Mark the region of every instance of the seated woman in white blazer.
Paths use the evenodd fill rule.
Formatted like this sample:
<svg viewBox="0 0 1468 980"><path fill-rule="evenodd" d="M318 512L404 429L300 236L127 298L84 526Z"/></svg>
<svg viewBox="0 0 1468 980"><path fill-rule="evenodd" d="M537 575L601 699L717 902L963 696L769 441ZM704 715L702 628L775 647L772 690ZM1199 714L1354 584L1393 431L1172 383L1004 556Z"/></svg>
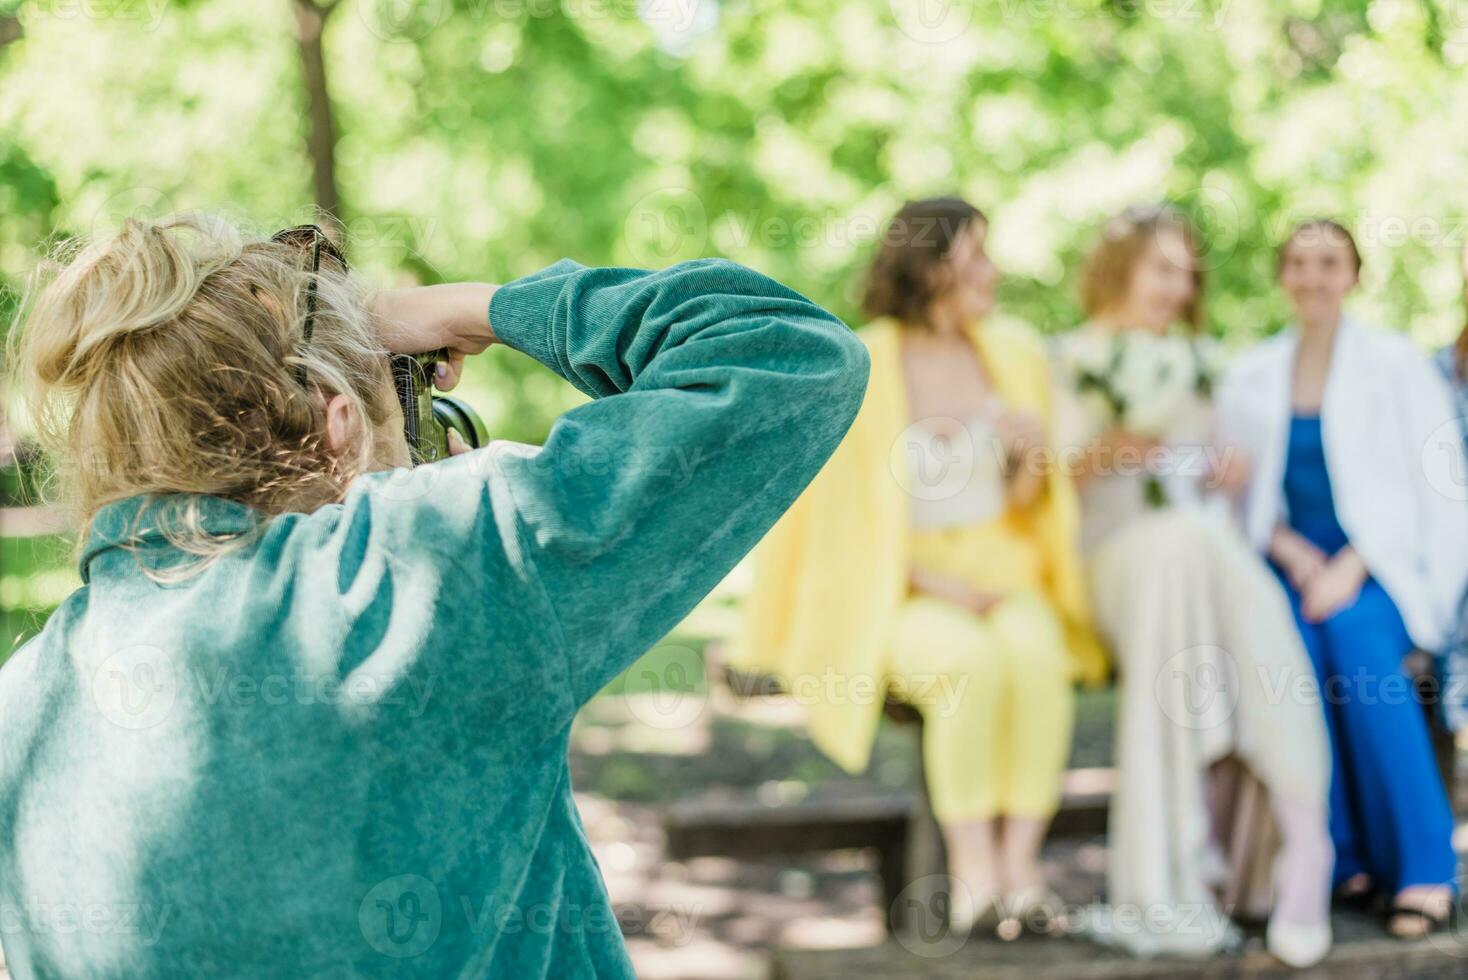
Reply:
<svg viewBox="0 0 1468 980"><path fill-rule="evenodd" d="M1343 301L1359 280L1360 254L1350 234L1335 221L1315 220L1298 226L1280 250L1278 276L1297 316L1294 326L1239 358L1221 385L1219 404L1227 439L1247 450L1256 465L1243 505L1246 528L1284 583L1317 673L1334 756L1330 825L1337 856L1334 879L1340 897L1363 902L1374 895L1389 896L1387 927L1400 938L1419 936L1444 924L1452 906L1456 865L1451 810L1436 767L1424 713L1401 663L1414 646L1433 651L1443 644L1464 579L1463 541L1468 540L1468 510L1453 489L1462 472L1461 445L1440 435L1455 430L1453 403L1443 379L1405 337L1359 323L1342 312Z"/></svg>

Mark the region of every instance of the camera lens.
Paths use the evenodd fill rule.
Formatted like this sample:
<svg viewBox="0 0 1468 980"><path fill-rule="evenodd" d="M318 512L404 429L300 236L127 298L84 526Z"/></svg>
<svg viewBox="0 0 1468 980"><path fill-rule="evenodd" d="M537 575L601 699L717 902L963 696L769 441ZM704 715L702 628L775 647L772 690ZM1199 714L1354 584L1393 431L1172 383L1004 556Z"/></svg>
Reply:
<svg viewBox="0 0 1468 980"><path fill-rule="evenodd" d="M483 447L489 441L486 427L479 415L467 402L453 396L435 396L432 403L434 420L446 430L456 431L471 449Z"/></svg>

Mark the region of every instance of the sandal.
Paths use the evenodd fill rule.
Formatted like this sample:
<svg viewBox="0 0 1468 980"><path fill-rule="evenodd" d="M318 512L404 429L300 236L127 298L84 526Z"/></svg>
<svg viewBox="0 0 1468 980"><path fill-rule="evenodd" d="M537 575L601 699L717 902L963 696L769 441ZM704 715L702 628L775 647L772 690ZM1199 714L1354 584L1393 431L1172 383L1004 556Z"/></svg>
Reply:
<svg viewBox="0 0 1468 980"><path fill-rule="evenodd" d="M1373 880L1363 873L1353 877L1333 892L1332 903L1335 907L1368 912L1376 906L1380 898Z"/></svg>
<svg viewBox="0 0 1468 980"><path fill-rule="evenodd" d="M962 900L955 895L950 897L949 926L955 933L970 934L976 931L987 931L997 927L1003 917L998 896L989 894L976 901L972 900L965 891Z"/></svg>
<svg viewBox="0 0 1468 980"><path fill-rule="evenodd" d="M1043 886L1036 886L1005 896L1002 902L1003 921L998 924L997 933L1000 939L1010 941L1027 932L1040 935L1057 935L1066 931L1068 927L1064 901L1050 888Z"/></svg>
<svg viewBox="0 0 1468 980"><path fill-rule="evenodd" d="M1435 916L1424 907L1403 905L1395 901L1386 910L1386 929L1393 937L1405 941L1413 941L1426 938L1434 933L1455 926L1457 906L1450 902L1446 916ZM1411 921L1421 921L1425 927L1420 934L1401 934L1392 929L1393 923L1399 922L1404 918Z"/></svg>

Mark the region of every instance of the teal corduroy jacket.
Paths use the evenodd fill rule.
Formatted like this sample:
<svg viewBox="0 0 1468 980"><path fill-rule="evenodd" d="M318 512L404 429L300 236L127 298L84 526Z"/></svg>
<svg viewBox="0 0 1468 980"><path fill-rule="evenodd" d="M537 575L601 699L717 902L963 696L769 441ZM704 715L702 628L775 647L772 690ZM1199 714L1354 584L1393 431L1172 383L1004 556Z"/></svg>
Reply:
<svg viewBox="0 0 1468 980"><path fill-rule="evenodd" d="M0 672L0 943L16 979L279 977L608 977L632 975L622 936L575 808L567 769L568 731L577 708L672 629L778 519L834 451L862 402L869 366L864 346L839 320L781 284L725 260L697 260L658 272L587 268L566 260L498 290L488 312L499 339L546 365L593 399L559 417L543 447L501 441L440 463L362 476L338 504L273 517L219 497L137 497L110 504L95 517L80 560L84 583ZM190 515L212 533L247 536L246 545L192 572L159 530Z"/></svg>

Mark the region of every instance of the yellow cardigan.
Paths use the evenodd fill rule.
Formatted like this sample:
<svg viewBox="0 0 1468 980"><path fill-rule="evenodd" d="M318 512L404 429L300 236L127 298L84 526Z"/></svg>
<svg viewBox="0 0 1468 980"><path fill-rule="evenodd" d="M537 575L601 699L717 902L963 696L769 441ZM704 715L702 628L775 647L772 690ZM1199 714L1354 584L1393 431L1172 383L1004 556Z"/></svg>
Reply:
<svg viewBox="0 0 1468 980"><path fill-rule="evenodd" d="M899 437L911 420L899 350L899 325L882 318L857 331L871 354L870 382L860 413L833 457L754 551L755 581L741 629L729 644L729 662L737 668L775 677L807 707L809 732L817 747L848 771L864 771L880 716L892 626L908 592L909 501L893 473L906 464ZM1102 683L1108 675L1107 658L1091 629L1084 576L1077 548L1079 506L1071 478L1052 465L1044 494L1025 511L1046 556L1048 596L1066 624L1075 680ZM1004 403L1051 419L1050 369L1043 343L1033 331L1014 323L973 324L968 330Z"/></svg>

